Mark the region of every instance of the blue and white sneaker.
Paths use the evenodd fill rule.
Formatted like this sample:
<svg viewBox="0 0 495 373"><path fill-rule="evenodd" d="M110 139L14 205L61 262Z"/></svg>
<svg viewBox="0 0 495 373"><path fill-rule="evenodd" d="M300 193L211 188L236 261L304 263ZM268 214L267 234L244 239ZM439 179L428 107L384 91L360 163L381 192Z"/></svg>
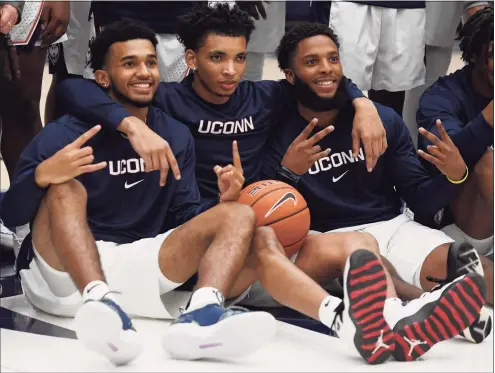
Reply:
<svg viewBox="0 0 495 373"><path fill-rule="evenodd" d="M216 304L210 304L205 307L182 314L170 325L163 337L163 347L173 358L183 360L193 360L205 358L221 359L241 356L251 354L269 342L276 332L276 320L271 314L264 312L250 312L243 308L234 306L226 308Z"/></svg>
<svg viewBox="0 0 495 373"><path fill-rule="evenodd" d="M78 339L88 348L107 357L114 365L123 365L128 363L137 358L143 352L143 347L129 317L114 301L104 297L99 301L88 301L80 307L75 316L75 329Z"/></svg>

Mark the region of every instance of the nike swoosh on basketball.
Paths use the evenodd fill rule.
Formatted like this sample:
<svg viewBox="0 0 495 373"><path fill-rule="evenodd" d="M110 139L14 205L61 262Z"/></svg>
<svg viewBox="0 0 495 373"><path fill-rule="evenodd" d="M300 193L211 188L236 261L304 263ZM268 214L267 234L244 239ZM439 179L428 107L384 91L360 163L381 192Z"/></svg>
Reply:
<svg viewBox="0 0 495 373"><path fill-rule="evenodd" d="M139 180L139 181L129 184L128 185L126 180L124 188L127 189L131 188L136 185L145 180L143 179Z"/></svg>
<svg viewBox="0 0 495 373"><path fill-rule="evenodd" d="M332 179L334 183L339 181L345 174L349 172L349 170L347 170L347 171L343 173L343 174L338 177L333 177Z"/></svg>
<svg viewBox="0 0 495 373"><path fill-rule="evenodd" d="M267 213L266 212L265 218L269 216L272 213L279 207L284 203L287 201L292 200L295 206L297 201L296 200L296 196L291 192L287 192L273 205Z"/></svg>

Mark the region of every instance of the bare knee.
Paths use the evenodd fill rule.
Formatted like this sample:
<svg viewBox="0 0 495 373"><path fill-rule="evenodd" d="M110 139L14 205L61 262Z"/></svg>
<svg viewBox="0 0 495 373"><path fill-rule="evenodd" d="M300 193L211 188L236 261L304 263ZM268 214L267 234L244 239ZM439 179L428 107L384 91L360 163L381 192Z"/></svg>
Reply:
<svg viewBox="0 0 495 373"><path fill-rule="evenodd" d="M494 158L493 151L487 151L477 163L474 168L473 173L477 180L481 181L490 179L494 179L493 178Z"/></svg>
<svg viewBox="0 0 495 373"><path fill-rule="evenodd" d="M63 200L69 199L83 203L87 203L87 192L84 186L76 179L72 179L64 183L58 184L53 184L49 186L46 196L46 202L49 204Z"/></svg>
<svg viewBox="0 0 495 373"><path fill-rule="evenodd" d="M442 279L447 277L447 260L449 251L451 244L447 243L439 246L434 249L426 258L422 265L420 272L420 282L422 290L429 290L438 284L437 283L429 281L425 278L430 277Z"/></svg>
<svg viewBox="0 0 495 373"><path fill-rule="evenodd" d="M344 241L344 245L346 253L349 254L357 250L361 249L365 249L373 252L378 255L380 255L379 246L377 240L371 234L363 232L350 232L347 233Z"/></svg>
<svg viewBox="0 0 495 373"><path fill-rule="evenodd" d="M240 227L252 227L253 230L256 223L256 216L253 209L249 206L242 204L234 202L226 202L218 205L217 208L219 209L221 218L221 223L230 222L235 222Z"/></svg>
<svg viewBox="0 0 495 373"><path fill-rule="evenodd" d="M257 227L255 231L253 242L253 249L257 256L275 253L281 253L285 255L284 251L276 236L275 232L272 228L268 227Z"/></svg>
<svg viewBox="0 0 495 373"><path fill-rule="evenodd" d="M493 272L494 264L494 262L488 258L484 256L480 256L480 259L484 273Z"/></svg>

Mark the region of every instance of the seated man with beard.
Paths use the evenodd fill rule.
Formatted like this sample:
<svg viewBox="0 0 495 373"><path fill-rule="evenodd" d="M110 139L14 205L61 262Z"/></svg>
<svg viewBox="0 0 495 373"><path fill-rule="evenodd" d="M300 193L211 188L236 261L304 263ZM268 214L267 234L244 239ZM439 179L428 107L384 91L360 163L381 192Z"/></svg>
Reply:
<svg viewBox="0 0 495 373"><path fill-rule="evenodd" d="M277 51L279 65L294 88L295 99L280 119L280 126L274 136L271 148L265 159L265 178L276 178L290 183L298 189L306 200L311 213L311 233L304 245L305 252L312 246L314 254L296 258L296 265L305 272L321 279L331 280L340 267L331 257L335 232L367 232L377 240L381 255L390 261L404 281L427 291L430 299L441 296L442 291L433 290L437 282L458 281L464 277L456 277L457 258L448 258L450 245L454 241L442 232L422 226L401 212L401 197L417 213L426 215L447 205L458 190L466 175L466 165L455 146L440 125L441 139L421 130L438 148L434 156L420 151L423 157L437 166L441 173L432 178L423 167L414 149L410 135L403 121L392 109L376 104L381 119L386 129L388 147L372 172L368 172L362 156L352 157L352 124L354 111L342 86L345 79L339 57L339 45L337 37L327 26L305 23L291 29L284 37ZM486 286L481 276L474 275L447 292L446 297L437 307L419 306L417 327L406 328L410 334L396 336L395 357L402 360L412 360L422 355L437 341L453 337L472 324L472 304L469 299L476 293L480 305L485 303ZM397 319L403 312L401 302L390 296L384 307L392 310L383 314L394 332L404 324ZM312 139L316 126L320 129L334 127L334 131L316 144ZM314 157L322 149L331 149L331 154L316 161ZM471 292L471 296L462 300L462 295ZM428 302L422 297L414 302ZM454 320L448 315L457 315Z"/></svg>

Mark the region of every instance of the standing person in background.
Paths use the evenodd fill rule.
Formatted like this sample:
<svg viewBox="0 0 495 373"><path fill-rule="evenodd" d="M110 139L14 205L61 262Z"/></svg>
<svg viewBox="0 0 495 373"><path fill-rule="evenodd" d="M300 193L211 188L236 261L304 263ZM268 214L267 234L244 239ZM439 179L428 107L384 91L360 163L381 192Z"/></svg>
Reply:
<svg viewBox="0 0 495 373"><path fill-rule="evenodd" d="M198 1L150 1L146 2L133 1L92 2L91 11L93 13L94 27L91 38L95 37L105 26L117 21L127 18L143 22L155 32L158 39L157 52L162 82L179 82L190 73L184 57L184 49L182 45L177 39L177 25L179 17L189 12L198 3L213 4L218 2ZM241 1L232 3L237 3L241 9L245 10L256 19L266 18L265 4L261 1ZM91 69L86 65L84 77L90 79L94 79Z"/></svg>
<svg viewBox="0 0 495 373"><path fill-rule="evenodd" d="M481 9L489 4L485 1L466 1L462 2L440 1L430 1L426 3L426 35L425 58L426 72L425 83L406 92L403 114L404 120L411 134L415 146L417 149L418 141L418 127L416 119L416 114L421 96L425 91L429 87L439 78L446 75L452 58L457 26L458 26L464 12L464 18L468 18Z"/></svg>
<svg viewBox="0 0 495 373"><path fill-rule="evenodd" d="M425 1L358 1L347 2L335 1L331 3L330 14L330 26L337 34L341 42L341 60L345 69L344 73L349 78L363 91L369 91L368 96L371 100L392 108L401 116L403 110L405 91L424 84L425 76L424 54L425 36Z"/></svg>
<svg viewBox="0 0 495 373"><path fill-rule="evenodd" d="M19 63L17 54L11 42L9 34L13 27L21 21L22 12L24 5L24 1L0 1L0 95L4 90L7 95L7 89L10 85L13 79L20 79L20 74ZM0 245L7 247L13 247L13 241L14 235L12 231L5 227L0 220ZM2 143L2 112L0 109L0 146ZM0 150L0 160L2 152Z"/></svg>
<svg viewBox="0 0 495 373"><path fill-rule="evenodd" d="M21 18L22 11L24 6L24 1L0 1L0 34L8 34L14 26L20 22Z"/></svg>
<svg viewBox="0 0 495 373"><path fill-rule="evenodd" d="M36 3L30 2L25 4L23 21L17 26L20 28L29 27L32 33L28 33L26 42L16 47L18 53L20 69L22 73L20 79L16 79L5 85L0 90L0 113L3 123L3 140L1 146L1 151L10 180L13 176L15 167L22 151L42 127L39 106L41 95L43 73L48 47L62 37L66 31L70 14L70 3L65 1L48 1L37 5L42 7L40 19L35 19L29 24L23 24L27 22ZM15 45L17 41L12 37Z"/></svg>
<svg viewBox="0 0 495 373"><path fill-rule="evenodd" d="M26 2L22 12L22 19L16 27L10 27L9 33L17 52L19 69L21 73L19 78L0 82L0 115L2 122L2 135L0 149L10 180L13 178L15 167L23 150L42 128L42 123L39 109L44 69L48 47L65 35L69 19L70 5L69 1L48 1L44 2ZM3 5L2 10L2 28L8 28L13 21L8 21L3 25L5 13L4 7L10 8L10 5ZM7 238L7 246L14 246L14 234L11 239ZM0 225L1 232L7 232L4 226ZM24 232L19 235L24 237ZM17 5L21 2L13 2Z"/></svg>
<svg viewBox="0 0 495 373"><path fill-rule="evenodd" d="M65 114L61 105L57 105L55 98L55 89L60 82L68 77L81 77L84 72L89 47L90 31L91 27L90 16L91 1L71 1L70 18L69 24L67 30L67 40L61 43L57 43L50 46L48 50L48 55L49 71L52 76L52 82L47 96L44 119L45 124Z"/></svg>
<svg viewBox="0 0 495 373"><path fill-rule="evenodd" d="M266 14L266 18L263 18L255 20L255 28L253 32L247 48L248 53L246 62L246 69L243 78L244 80L259 81L263 79L263 70L265 57L267 53L274 52L284 34L285 26L286 2L272 2L265 5Z"/></svg>
<svg viewBox="0 0 495 373"><path fill-rule="evenodd" d="M184 59L184 51L183 47L177 39L176 33L178 18L189 11L198 2L190 1L115 1L108 2L98 1L94 1L91 5L91 12L93 16L94 29L91 30L91 39L95 38L103 28L114 22L127 18L142 22L152 29L156 34L158 40L157 51L162 82L179 82L188 74L188 69ZM87 62L84 74L84 78L94 79L93 72Z"/></svg>

